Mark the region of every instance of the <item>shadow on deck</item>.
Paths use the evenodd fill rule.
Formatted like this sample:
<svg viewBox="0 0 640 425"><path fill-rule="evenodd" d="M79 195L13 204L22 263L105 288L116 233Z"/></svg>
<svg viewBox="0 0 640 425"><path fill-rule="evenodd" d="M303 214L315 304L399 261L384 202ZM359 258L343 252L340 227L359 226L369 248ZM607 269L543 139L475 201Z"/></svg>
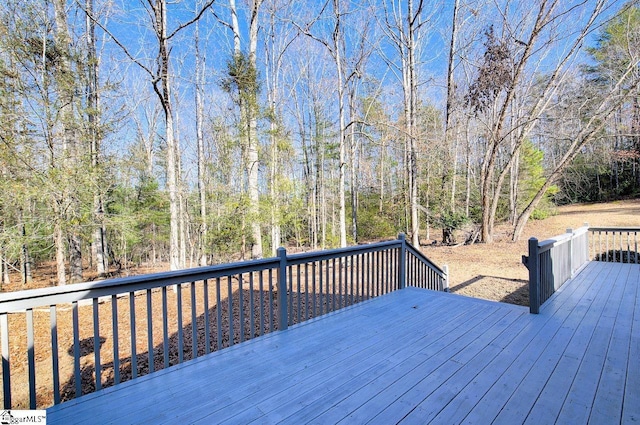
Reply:
<svg viewBox="0 0 640 425"><path fill-rule="evenodd" d="M132 355L119 358L119 367L120 383L191 360L210 352L221 350L262 335L278 330L278 307L277 290L263 293L262 308L260 304L260 291L236 290L231 295L232 305L230 314L228 297L221 299L220 308L216 305L210 308L207 315L201 313L196 320L196 354L194 358L193 323L184 324L181 333L172 332L166 343L155 344L152 357L148 351L137 353L135 362L137 366L134 376ZM291 325L361 301L362 297L301 292L291 295L290 318ZM94 337L89 337L80 341L80 356L88 360L82 368L80 372L82 395L96 392L96 370L92 357L94 353ZM101 363L101 387L106 388L116 385L116 375L115 362ZM61 386L61 398L63 402L74 399L76 395L76 382L73 376ZM205 320L209 320L209 346L207 351L207 339L205 335ZM75 348L71 344L66 352L73 357ZM108 338L100 336L100 346L104 345ZM149 368L150 356L153 360L153 368ZM243 304L242 315L240 307L240 299ZM253 305L253 314L248 313ZM232 316L233 326L229 327Z"/></svg>

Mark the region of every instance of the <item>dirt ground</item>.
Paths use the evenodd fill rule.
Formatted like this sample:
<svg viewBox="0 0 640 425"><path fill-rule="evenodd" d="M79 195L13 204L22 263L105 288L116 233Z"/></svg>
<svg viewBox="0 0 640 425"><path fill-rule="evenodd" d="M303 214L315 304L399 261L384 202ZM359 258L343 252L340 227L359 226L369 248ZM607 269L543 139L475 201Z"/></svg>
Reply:
<svg viewBox="0 0 640 425"><path fill-rule="evenodd" d="M605 226L636 227L640 226L640 199L602 204L583 204L557 208L557 214L544 220L536 221L531 220L527 225L520 241L515 243L510 241L510 227L503 225L497 227L498 233L495 243L453 247L425 245L421 250L436 264L449 266L451 292L474 297L523 305L528 305L528 271L521 261L522 255L527 255L527 241L531 236L543 240L563 233L570 228L576 229L586 223L592 226ZM433 231L432 235L439 235L438 231Z"/></svg>
<svg viewBox="0 0 640 425"><path fill-rule="evenodd" d="M449 265L451 291L463 295L524 305L528 305L527 284L528 271L521 263L521 256L526 254L527 239L534 236L541 240L563 233L568 228L576 228L586 223L595 226L640 226L640 199L606 204L580 205L558 208L558 214L543 221L530 221L519 243L510 242L508 226L499 226L495 243L464 246L441 246L425 239L422 251L438 265ZM153 317L163 317L162 293L154 291L149 298L143 293L134 296L136 330L135 343L138 361L133 360L130 326L131 318L131 301L129 297L119 298L114 311L113 302L100 302L98 310L99 321L101 380L103 386L113 385L115 369L119 370L122 380L148 373L151 361L157 370L163 367L163 335L162 320L148 328L146 305L152 305ZM53 397L50 320L50 309L34 310L35 336L35 357L37 392L37 405L42 408L51 405ZM14 407L28 408L26 330L23 314L9 315L10 339L9 343L12 373L12 391ZM57 311L57 324L59 352L60 390L63 400L75 397L72 313L70 306L60 306ZM91 305L80 305L79 310L80 367L82 394L95 390L95 363L93 310ZM170 290L166 295L168 299L167 319L170 338L170 364L176 364L178 353L176 340L178 309L176 305L176 294ZM192 314L190 304L182 307L185 361L192 357ZM203 291L199 288L196 297L196 310L198 335L197 352L204 352L203 332L204 327ZM38 270L39 276L33 287L52 286L56 269L51 265ZM215 335L217 308L216 295L208 294L213 339ZM221 329L229 328L228 303L221 302ZM2 291L23 289L18 276L13 276L13 285L4 287ZM227 346L229 339L225 329L221 342L212 343L212 349ZM131 272L148 273L165 269L166 265L159 265L154 268L142 268ZM234 329L238 329L237 301L234 294L233 319ZM115 311L118 318L118 336L114 336L111 317ZM149 356L148 336L151 332L153 356ZM223 287L218 299L225 299L230 292ZM114 351L118 351L119 367L114 369ZM191 292L185 287L183 297L187 300ZM439 237L440 231L432 230L430 235ZM246 303L250 293L246 293L244 299Z"/></svg>

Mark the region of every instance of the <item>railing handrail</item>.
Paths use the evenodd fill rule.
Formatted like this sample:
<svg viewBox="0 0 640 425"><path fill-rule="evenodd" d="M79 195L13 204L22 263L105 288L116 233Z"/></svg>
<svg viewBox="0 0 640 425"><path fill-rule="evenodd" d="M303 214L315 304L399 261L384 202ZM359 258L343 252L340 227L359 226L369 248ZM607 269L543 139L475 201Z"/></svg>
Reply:
<svg viewBox="0 0 640 425"><path fill-rule="evenodd" d="M638 248L639 243L640 227L615 227L601 226L599 227L592 227L589 229L591 237L590 250L590 258L595 261L614 262L624 262L640 264L640 252Z"/></svg>
<svg viewBox="0 0 640 425"><path fill-rule="evenodd" d="M537 314L540 307L552 293L574 275L576 271L592 258L598 261L610 261L610 256L615 263L617 258L623 263L625 255L628 262L639 263L637 235L640 231L640 227L623 227L605 226L591 227L587 224L575 230L569 229L563 234L540 242L535 238L529 239L529 256L523 256L523 262L529 269L529 281L530 311ZM595 237L598 236L598 253L590 257L590 235L593 236L591 249L595 251ZM560 256L562 268L555 270L553 255ZM551 251L565 244L569 244L568 251ZM605 234L605 245L602 247L602 233ZM623 236L626 232L626 248ZM554 270L558 271L560 276L555 276ZM609 238L611 234L611 247L609 243ZM543 254L549 258L543 259ZM601 252L604 247L605 253ZM543 279L542 274L546 274Z"/></svg>
<svg viewBox="0 0 640 425"><path fill-rule="evenodd" d="M587 225L585 225L575 230L569 229L566 233L559 235L555 236L551 238L538 242L538 248L540 254L546 251L569 241L576 238L576 237L588 232L591 228Z"/></svg>
<svg viewBox="0 0 640 425"><path fill-rule="evenodd" d="M187 269L139 275L108 279L96 282L88 282L4 293L0 293L0 314L28 309L108 296L157 288L206 279L213 279L234 274L265 270L277 267L280 261L278 257L253 260Z"/></svg>
<svg viewBox="0 0 640 425"><path fill-rule="evenodd" d="M593 232L596 231L600 231L621 232L640 232L640 227L619 227L609 226L605 226L603 227L589 227L588 230Z"/></svg>
<svg viewBox="0 0 640 425"><path fill-rule="evenodd" d="M312 261L323 261L343 257L347 255L356 255L369 252L381 251L387 249L397 247L401 247L401 242L396 239L389 241L379 242L371 244L366 244L358 245L342 248L318 251L312 251L287 255L287 265L294 265L303 264Z"/></svg>
<svg viewBox="0 0 640 425"><path fill-rule="evenodd" d="M407 241L406 246L407 250L417 257L430 268L439 274L439 277L446 278L447 274L443 269L439 267L435 264L427 257L420 251L415 248L415 247L408 242Z"/></svg>
<svg viewBox="0 0 640 425"><path fill-rule="evenodd" d="M10 292L0 294L0 314L27 309L90 299L150 289L206 279L212 279L229 275L277 268L281 262L279 256L262 259L252 260L186 269L131 276L108 279L96 282L86 282L67 285ZM400 240L395 240L320 251L313 251L286 255L286 266L302 264L312 261L323 261L346 256L378 251L401 246ZM447 274L408 242L406 242L406 249L419 258L442 277Z"/></svg>

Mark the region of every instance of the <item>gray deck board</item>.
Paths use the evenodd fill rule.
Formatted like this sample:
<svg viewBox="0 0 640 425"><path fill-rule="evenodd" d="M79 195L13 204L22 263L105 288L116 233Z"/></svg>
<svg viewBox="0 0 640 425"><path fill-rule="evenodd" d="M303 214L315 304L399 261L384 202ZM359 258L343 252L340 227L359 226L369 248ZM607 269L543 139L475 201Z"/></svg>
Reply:
<svg viewBox="0 0 640 425"><path fill-rule="evenodd" d="M622 415L621 423L625 424L636 423L640 423L640 390L640 368L638 364L640 357L640 289L637 283L640 279L640 268L635 268L629 275L635 277L635 297L630 297L631 300L635 299L633 307L633 319L631 325L631 331L629 347L629 353L627 362L625 388L623 400ZM631 278L627 286L633 286L633 278ZM615 349L615 346L610 349Z"/></svg>
<svg viewBox="0 0 640 425"><path fill-rule="evenodd" d="M544 304L539 315L530 315L525 308L413 288L398 291L238 345L48 409L48 423L213 423L246 424L416 423L540 423L634 423L640 420L640 265L590 263Z"/></svg>
<svg viewBox="0 0 640 425"><path fill-rule="evenodd" d="M397 375L402 370L409 370L412 365L422 363L430 358L430 354L420 350L425 346L412 341L419 341L423 338L415 337L415 340L404 340L392 345L383 341L381 343L393 349L388 356L382 357L385 361L379 364L375 371L342 383L341 388L337 386L327 386L322 382L322 388L314 387L308 388L308 392L296 394L294 403L290 403L284 408L277 408L278 404L274 404L264 418L257 422L264 420L272 421L285 419L294 414L298 417L301 410L307 409L312 415L332 406L327 404L325 398L328 392L334 398L338 396L338 389L357 394L361 389L368 398L371 393L371 386L385 376L390 374ZM450 338L452 333L457 332L454 326L455 321L446 322L434 332L427 334L433 341L441 341L446 334ZM445 308L439 313L446 314L454 319L466 313L463 309L454 310ZM424 326L419 323L415 323L420 327ZM471 318L471 314L466 316Z"/></svg>
<svg viewBox="0 0 640 425"><path fill-rule="evenodd" d="M596 293L596 289L586 285L575 285L565 284L563 290L550 299L540 315L528 316L526 328L519 334L514 337L488 368L483 371L483 378L491 387L487 390L475 386L471 389L473 398L480 396L480 400L468 410L464 408L460 411L467 414L462 421L467 424L490 423L499 413L523 379L552 340L568 340L585 313L587 308L579 308L579 302L585 295L592 296L590 292ZM566 298L565 302L559 302L558 299L561 295Z"/></svg>
<svg viewBox="0 0 640 425"><path fill-rule="evenodd" d="M604 360L603 371L600 378L589 417L589 421L593 423L603 423L607 421L620 422L621 418L626 372L629 356L629 343L631 336L631 326L633 319L633 304L621 302L614 318L615 322ZM628 273L622 299L635 299L636 291L636 286L632 284L633 280L637 281L639 276ZM567 399L573 399L573 393Z"/></svg>
<svg viewBox="0 0 640 425"><path fill-rule="evenodd" d="M580 367L580 363L585 356L588 360L593 361L593 356L587 356L583 347L588 346L594 355L602 353L595 351L600 348L603 341L593 341L594 329L609 329L601 320L603 311L610 299L617 305L618 300L610 298L612 286L602 285L593 298L583 296L583 300L593 300L588 307L583 316L581 311L577 311L573 319L581 319L575 323L565 323L561 331L554 336L529 371L526 377L519 382L518 388L511 397L496 419L496 424L511 424L524 417L530 416L532 423L554 423L568 389ZM587 308L587 303L581 303L580 308ZM597 336L604 338L605 334L599 332ZM577 390L584 390L582 386Z"/></svg>
<svg viewBox="0 0 640 425"><path fill-rule="evenodd" d="M490 338L490 334L495 334L494 327L499 326L506 326L504 322L500 323L505 316L503 312L493 311L490 316L485 315L481 317L475 316L474 325L468 329L457 328L458 336L452 334L445 339L431 345L431 351L423 352L426 356L426 362L419 363L419 359L410 359L414 362L407 362L410 367L402 370L392 370L386 375L366 386L361 391L346 398L336 405L326 414L322 414L321 419L336 422L341 416L345 418L345 422L354 423L362 423L372 419L377 413L376 406L392 405L394 401L402 399L406 400L413 396L410 392L424 383L420 382L431 373L437 373L440 368L448 366L452 369L459 368L462 364L455 362L447 364L479 334L486 330L486 337ZM382 411L382 418L386 417L391 413Z"/></svg>
<svg viewBox="0 0 640 425"><path fill-rule="evenodd" d="M570 391L565 402L560 417L564 420L575 417L582 421L589 418L598 386L602 379L613 377L612 369L603 374L606 363L607 350L612 340L614 329L622 295L623 285L617 285L610 298L597 324L592 338L583 357L582 362L576 374ZM627 350L619 346L614 350L620 353ZM613 416L607 420L614 420ZM628 343L628 337L625 342Z"/></svg>

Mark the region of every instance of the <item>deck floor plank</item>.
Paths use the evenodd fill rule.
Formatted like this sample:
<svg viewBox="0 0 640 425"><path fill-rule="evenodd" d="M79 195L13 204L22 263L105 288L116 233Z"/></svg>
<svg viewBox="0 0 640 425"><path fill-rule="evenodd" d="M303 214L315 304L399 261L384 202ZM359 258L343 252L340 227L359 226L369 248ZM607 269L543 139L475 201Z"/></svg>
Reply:
<svg viewBox="0 0 640 425"><path fill-rule="evenodd" d="M352 330L323 326L314 330L314 338L305 345L297 344L295 336L285 332L269 334L262 338L257 338L216 353L233 357L235 361L225 364L211 363L205 356L155 373L102 391L115 393L111 398L112 402L126 401L130 393L126 386L146 386L146 380L162 380L165 388L157 394L161 399L167 391L171 396L188 398L197 396L203 387L207 387L217 405L223 400L215 398L219 395L232 402L229 396L233 396L236 391L247 390L240 386L249 382L254 385L257 381L268 382L285 367L297 368L313 367L322 358L330 358L346 347L357 347L369 339L368 335L361 333L354 336ZM373 329L390 325L383 316L358 309L353 312L346 310L355 326L367 329L367 323ZM85 413L89 416L96 406L90 402L91 398L99 396L98 392L57 406L51 410L59 409L80 416ZM374 311L382 309L393 315L403 310L402 303L395 303L392 296L378 304ZM282 350L282 355L269 358L270 368L263 368L257 376L252 367L264 362L263 354L274 350ZM193 378L185 382L181 369L189 367ZM437 305L440 300L429 300L425 306ZM152 397L156 394L149 394L148 405L153 406L155 402ZM230 379L237 385L230 389L228 384ZM311 325L310 322L298 326L302 328ZM332 318L329 314L325 319L330 322ZM307 356L309 352L315 353L313 357ZM327 343L326 339L332 339L332 344ZM70 409L76 403L78 408ZM177 389L174 395L172 388ZM168 411L172 406L166 406ZM172 407L179 410L179 406Z"/></svg>
<svg viewBox="0 0 640 425"><path fill-rule="evenodd" d="M430 366L445 361L451 357L451 353L445 350L460 339L468 329L459 329L449 328L449 332L441 333L428 332L428 337L419 339L422 344L413 344L415 348L423 349L417 353L407 352L395 357L403 360L402 364L390 369L392 377L396 378L406 373L418 376L422 376L417 368ZM355 393L357 398L359 397L358 386L346 385L329 392L329 396L314 401L300 409L286 420L292 423L299 421L318 421L317 417L333 406ZM477 309L470 309L460 316L460 320L468 320L471 326L479 325L486 317L487 312L492 308L484 305ZM386 378L378 379L375 375L368 382L364 382L359 386L365 388L364 397L370 397L372 382L387 382ZM341 419L346 414L342 409L338 409L338 414ZM330 409L329 416L336 410ZM322 422L326 422L323 418Z"/></svg>
<svg viewBox="0 0 640 425"><path fill-rule="evenodd" d="M384 313L393 316L410 307L407 302L401 303L395 302L394 297L390 297L370 311L366 310L357 316L353 322L354 328L365 330L353 336L353 330L337 327L342 332L336 332L331 322L337 318L327 317L329 324L322 329L310 328L311 332L296 336L295 340L281 342L279 333L271 334L275 344L254 349L256 355L244 362L243 366L246 370L246 374L232 374L231 379L217 379L218 385L206 389L214 394L221 391L226 394L226 398L212 406L208 404L190 406L187 411L178 403L165 410L164 415L173 412L174 417L185 414L207 423L213 415L217 423L237 414L240 409L254 409L255 401L267 396L280 389L289 393L297 381L309 379L309 374L316 374L327 368L331 368L331 374L336 374L342 359L362 352L377 353L373 348L377 342L371 337L377 332L390 332L394 326L401 326L406 322L420 322L428 319L432 309L436 312L440 311L438 306L447 307L439 300L431 300L419 310L412 309L413 315L401 315L401 320L394 323L385 318ZM196 391L195 396L204 383L196 381L188 385ZM147 419L148 423L154 423L158 418L152 416ZM182 398L188 403L190 395ZM278 355L270 355L277 349ZM234 375L239 375L239 380Z"/></svg>
<svg viewBox="0 0 640 425"><path fill-rule="evenodd" d="M621 424L640 423L640 366L639 368L640 351L640 268L635 268L631 274L632 278L630 282L632 286L635 281L635 294L633 307L633 316L629 346L629 353L626 371L626 381L623 402Z"/></svg>
<svg viewBox="0 0 640 425"><path fill-rule="evenodd" d="M428 422L433 420L458 394L463 388L483 370L487 367L491 360L497 356L501 350L500 346L492 343L497 339L503 338L505 334L517 331L522 322L513 323L518 316L509 315L501 320L497 325L492 327L472 344L478 348L483 347L479 352L474 349L467 349L451 359L463 365L448 380L425 398L408 414L403 418L401 422L411 423Z"/></svg>
<svg viewBox="0 0 640 425"><path fill-rule="evenodd" d="M285 382L276 382L269 388L263 388L270 391L265 398L261 398L259 403L252 397L240 398L227 408L229 416L216 416L216 421L223 424L226 419L233 423L248 423L252 421L262 421L267 420L272 423L276 419L283 419L291 409L297 410L297 406L309 403L314 399L322 398L336 388L348 382L350 387L360 381L364 384L372 379L371 375L379 372L389 365L394 366L388 359L393 357L403 350L414 350L415 346L410 338L404 338L399 334L400 343L394 346L386 344L384 340L378 339L370 335L368 339L370 345L357 350L344 350L339 356L324 360L322 364L312 369L307 368L304 372L291 377ZM433 320L440 314L447 312L445 303L441 309L420 309L422 314L417 315L402 327L403 334L407 334L418 340L421 332L421 323ZM250 409L238 412L245 405L251 405ZM273 391L273 387L278 388L282 384L283 391Z"/></svg>
<svg viewBox="0 0 640 425"><path fill-rule="evenodd" d="M607 304L594 328L593 336L583 350L579 368L573 376L573 381L557 418L558 422L566 422L573 419L578 423L585 423L588 419L599 382L603 372L606 351L609 345L615 321L615 312L619 307L623 289L622 280L615 285L611 285L614 289L612 298Z"/></svg>
<svg viewBox="0 0 640 425"><path fill-rule="evenodd" d="M398 343L393 346L383 341L383 345L393 350L382 358L390 360L382 364L381 362L374 377L371 372L366 376L359 376L341 384L354 393L363 387L366 393L370 395L370 385L377 380L375 376L382 375L391 371L395 374L400 373L400 369L409 367L413 358L419 357L421 363L430 357L419 350L424 346L415 342L420 342L425 336L419 337L420 333L409 328L401 330L403 334L398 334ZM257 422L265 420L269 422L285 419L294 414L298 417L302 409L311 407L313 413L326 404L325 394L332 393L336 397L336 386L327 385L322 380L316 385L304 385L304 392L297 392L292 401L290 393L284 394L285 400L278 400L282 405L276 409L272 407L266 415ZM439 341L447 335L450 339L451 332L456 332L454 321L446 322L434 332L429 332L427 337L434 342ZM468 318L472 317L467 310L460 309L443 310L440 314L448 314L451 318L455 319L464 314ZM348 365L357 364L352 358ZM425 327L420 323L416 323L419 329ZM410 359L401 362L398 359Z"/></svg>
<svg viewBox="0 0 640 425"><path fill-rule="evenodd" d="M235 346L48 409L48 423L250 423L260 424L395 423L524 423L525 419L533 423L632 423L640 419L640 313L640 265L590 263L544 304L539 315L530 315L525 308L413 288L395 292Z"/></svg>
<svg viewBox="0 0 640 425"><path fill-rule="evenodd" d="M626 371L629 358L629 343L631 336L631 329L633 318L633 310L634 306L630 303L620 302L611 336L610 342L607 347L603 368L589 417L590 423L604 423L608 421L619 423L621 418L626 376ZM637 286L632 283L638 281L638 274L634 275L629 269L624 288L623 299L635 299ZM575 398L572 392L566 400L571 400Z"/></svg>
<svg viewBox="0 0 640 425"><path fill-rule="evenodd" d="M402 370L391 370L387 374L372 382L360 391L352 394L318 417L318 422L330 423L337 422L342 416L346 423L363 423L373 418L379 411L381 406L386 406L401 398L408 398L407 393L430 374L434 373L448 361L467 346L479 332L485 332L487 338L496 333L495 328L499 328L505 324L501 322L504 317L518 314L514 312L496 312L474 321L474 327L466 330L458 328L459 336L451 335L444 339L434 342L430 347L438 352L423 351L425 359L411 358L402 364ZM469 321L469 317L464 320Z"/></svg>
<svg viewBox="0 0 640 425"><path fill-rule="evenodd" d="M591 287L598 290L594 297L582 297L587 301L579 304L580 309L586 309L584 313L576 311L579 316L572 317L570 322L564 324L560 332L554 336L524 378L519 383L518 387L496 419L495 424L511 424L518 420L527 417L537 403L539 411L531 415L533 423L553 423L562 404L566 390L570 387L582 360L585 354L585 350L592 338L612 292L612 286L608 285L595 286ZM538 416L542 416L541 422L537 422Z"/></svg>
<svg viewBox="0 0 640 425"><path fill-rule="evenodd" d="M563 354L551 374L529 414L527 423L556 422L560 411L566 406L573 405L578 409L565 419L574 417L579 418L580 407L574 401L579 400L589 400L586 404L590 405L598 383L598 379L604 363L604 358L615 319L615 312L611 311L619 306L624 288L620 285L602 285L598 294L589 305L589 310L577 329ZM577 398L573 400L564 398L571 392L576 394ZM614 272L608 275L606 279L618 278L618 274ZM587 305L588 301L582 304Z"/></svg>
<svg viewBox="0 0 640 425"><path fill-rule="evenodd" d="M475 385L471 388L472 394L469 399L481 398L467 411L463 408L460 412L468 412L462 422L468 424L488 423L492 422L502 409L513 393L554 337L558 340L568 340L587 311L587 307L579 304L584 298L593 297L597 294L597 289L590 285L574 281L566 284L549 302L539 315L529 316L529 325L526 330L512 339L509 344L497 357L493 363L491 368L487 368L486 373L482 376L490 386L489 390L484 391L484 386ZM609 268L598 268L588 275L594 281L604 273L608 273Z"/></svg>

